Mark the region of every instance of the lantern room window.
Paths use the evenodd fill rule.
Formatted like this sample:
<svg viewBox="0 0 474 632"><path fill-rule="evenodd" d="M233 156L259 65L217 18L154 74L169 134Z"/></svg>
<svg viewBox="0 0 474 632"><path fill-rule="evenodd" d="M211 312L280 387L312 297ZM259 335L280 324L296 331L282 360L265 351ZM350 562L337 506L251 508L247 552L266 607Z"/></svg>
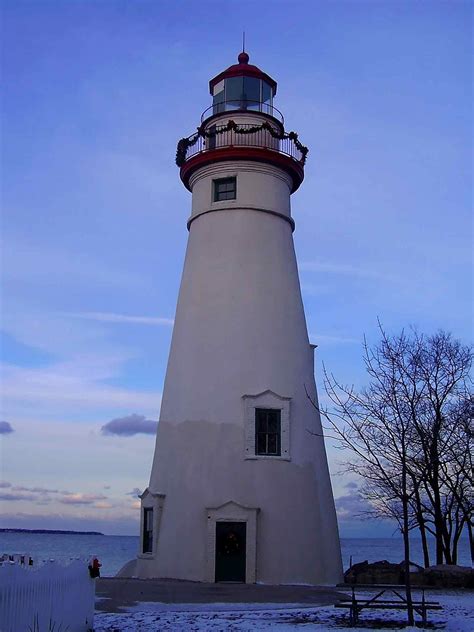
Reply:
<svg viewBox="0 0 474 632"><path fill-rule="evenodd" d="M263 112L272 115L272 101L273 91L271 86L261 79L255 77L240 76L227 78L215 85L213 91L213 115L227 111L238 110L250 110Z"/></svg>
<svg viewBox="0 0 474 632"><path fill-rule="evenodd" d="M248 104L249 109L257 109L261 101L261 87L262 81L256 78L250 77L244 77L243 86L243 96L245 100Z"/></svg>
<svg viewBox="0 0 474 632"><path fill-rule="evenodd" d="M270 85L262 81L262 104L261 111L271 115L272 113L272 89Z"/></svg>
<svg viewBox="0 0 474 632"><path fill-rule="evenodd" d="M225 93L223 88L221 91L214 95L213 100L213 112L214 114L224 112L225 110L225 102L224 97Z"/></svg>
<svg viewBox="0 0 474 632"><path fill-rule="evenodd" d="M238 108L243 100L244 95L243 92L243 77L233 77L235 78L225 79L225 100L229 105L234 106Z"/></svg>

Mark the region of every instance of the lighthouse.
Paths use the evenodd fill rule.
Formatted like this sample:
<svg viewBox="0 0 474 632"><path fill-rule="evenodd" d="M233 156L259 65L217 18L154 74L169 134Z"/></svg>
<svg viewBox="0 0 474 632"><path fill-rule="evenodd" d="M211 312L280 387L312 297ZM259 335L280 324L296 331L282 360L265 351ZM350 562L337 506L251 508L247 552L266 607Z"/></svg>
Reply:
<svg viewBox="0 0 474 632"><path fill-rule="evenodd" d="M212 104L203 114L196 133L179 141L176 157L182 183L192 195L191 212L187 220L189 235L164 387L150 484L141 496L140 550L132 574L142 578L158 577L210 582L334 584L343 578L336 516L319 414L308 398L318 401L314 376L314 347L308 338L293 241L295 222L291 214L290 197L302 184L307 151L296 133L285 129L283 116L274 104L278 83L249 61L249 54L241 52L238 61L209 81Z"/></svg>

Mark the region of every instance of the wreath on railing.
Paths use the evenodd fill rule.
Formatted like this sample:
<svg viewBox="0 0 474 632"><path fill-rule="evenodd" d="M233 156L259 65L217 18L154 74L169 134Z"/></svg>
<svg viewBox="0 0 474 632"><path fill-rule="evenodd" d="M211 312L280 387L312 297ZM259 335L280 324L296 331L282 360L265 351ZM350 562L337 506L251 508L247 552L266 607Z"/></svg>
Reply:
<svg viewBox="0 0 474 632"><path fill-rule="evenodd" d="M309 149L300 142L296 132L280 132L276 130L266 121L259 125L245 128L238 125L233 120L229 120L226 125L212 131L207 131L203 126L199 126L195 134L187 138L183 138L178 142L176 156L176 163L179 168L185 163L188 149L194 145L201 138L211 138L229 131L233 131L238 134L253 134L263 130L268 131L272 137L281 140L288 139L293 141L297 149L301 152L302 157L300 161L304 166Z"/></svg>

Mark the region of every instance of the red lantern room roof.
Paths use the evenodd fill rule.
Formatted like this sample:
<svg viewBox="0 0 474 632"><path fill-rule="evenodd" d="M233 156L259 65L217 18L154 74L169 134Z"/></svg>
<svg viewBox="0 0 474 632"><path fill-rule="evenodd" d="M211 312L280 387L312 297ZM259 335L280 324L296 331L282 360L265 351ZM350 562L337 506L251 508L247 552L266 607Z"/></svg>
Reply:
<svg viewBox="0 0 474 632"><path fill-rule="evenodd" d="M210 80L209 85L210 92L212 96L214 86L221 81L228 78L242 76L246 76L261 79L267 83L272 87L273 95L276 94L277 85L276 81L267 74L263 72L256 66L249 64L249 55L243 51L238 56L238 63L231 66Z"/></svg>

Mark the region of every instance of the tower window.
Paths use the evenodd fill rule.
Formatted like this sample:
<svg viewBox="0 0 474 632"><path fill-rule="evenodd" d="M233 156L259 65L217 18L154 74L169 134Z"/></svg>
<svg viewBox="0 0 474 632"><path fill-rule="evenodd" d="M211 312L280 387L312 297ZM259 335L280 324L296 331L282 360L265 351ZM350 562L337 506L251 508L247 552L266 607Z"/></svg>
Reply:
<svg viewBox="0 0 474 632"><path fill-rule="evenodd" d="M228 178L218 179L213 181L213 201L215 202L236 199L236 177L230 177Z"/></svg>
<svg viewBox="0 0 474 632"><path fill-rule="evenodd" d="M143 553L153 553L153 508L144 508L143 525Z"/></svg>
<svg viewBox="0 0 474 632"><path fill-rule="evenodd" d="M255 453L258 455L281 456L281 410L277 409L271 409L255 408Z"/></svg>

